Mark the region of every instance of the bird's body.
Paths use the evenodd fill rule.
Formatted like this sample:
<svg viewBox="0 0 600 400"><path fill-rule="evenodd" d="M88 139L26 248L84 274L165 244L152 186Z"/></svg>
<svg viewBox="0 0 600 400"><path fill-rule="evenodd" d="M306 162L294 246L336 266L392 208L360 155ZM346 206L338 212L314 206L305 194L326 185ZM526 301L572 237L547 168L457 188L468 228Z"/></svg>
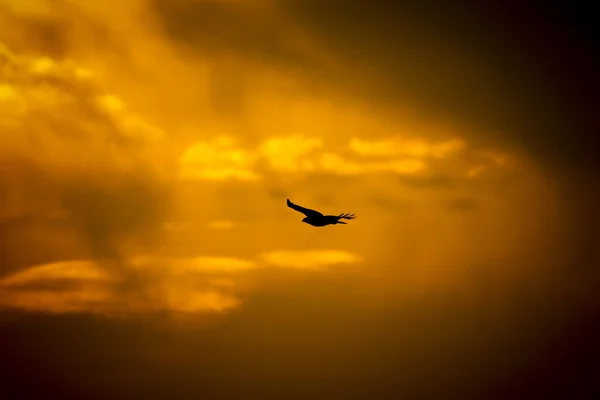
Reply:
<svg viewBox="0 0 600 400"><path fill-rule="evenodd" d="M343 224L347 224L344 222L340 219L346 219L350 220L355 218L355 214L340 214L339 216L331 215L324 215L320 212L302 207L293 203L287 198L287 206L299 212L303 213L306 217L301 221L303 222L316 227L323 227L328 225Z"/></svg>

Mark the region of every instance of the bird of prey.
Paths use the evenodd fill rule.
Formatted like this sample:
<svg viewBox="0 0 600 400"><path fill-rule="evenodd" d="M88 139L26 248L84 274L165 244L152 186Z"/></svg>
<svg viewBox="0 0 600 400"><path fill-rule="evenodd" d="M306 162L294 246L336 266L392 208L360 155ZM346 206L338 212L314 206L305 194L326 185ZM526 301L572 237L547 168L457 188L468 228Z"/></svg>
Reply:
<svg viewBox="0 0 600 400"><path fill-rule="evenodd" d="M322 227L328 225L343 224L347 224L344 222L340 219L348 219L346 220L354 219L356 216L353 214L344 213L337 216L333 215L324 215L320 212L302 207L293 203L287 198L287 206L299 212L303 213L306 217L301 221L303 222L316 227Z"/></svg>

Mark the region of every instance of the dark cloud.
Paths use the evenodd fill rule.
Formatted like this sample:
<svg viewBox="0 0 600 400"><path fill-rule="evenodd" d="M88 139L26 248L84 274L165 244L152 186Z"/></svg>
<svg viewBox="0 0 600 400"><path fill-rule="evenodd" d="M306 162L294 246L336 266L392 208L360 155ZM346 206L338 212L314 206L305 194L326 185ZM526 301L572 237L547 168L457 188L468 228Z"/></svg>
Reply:
<svg viewBox="0 0 600 400"><path fill-rule="evenodd" d="M587 377L593 370L578 343L586 345L589 362L597 328L586 314L587 322L569 326L569 317L555 311L562 299L555 293L546 297L523 286L518 293L509 293L499 280L472 293L441 292L431 298L409 298L391 288L382 293L351 274L265 273L260 280L270 282L269 288L254 296L240 312L210 322L193 319L182 328L160 315L113 320L81 315L49 316L0 312L1 355L19 349L20 365L35 361L36 371L47 369L48 382L36 374L15 374L31 388L44 383L71 390L81 397L150 397L163 394L175 397L234 398L251 396L262 398L292 398L297 397L363 399L393 397L491 398L498 389L513 390L518 394L578 389L579 384L589 388L593 381L582 379L569 382L568 377ZM534 386L518 387L525 377L541 376L542 360L556 379L536 382ZM396 298L377 305L377 300L391 294ZM14 356L0 358L0 364L14 360ZM16 389L14 382L6 382L6 388ZM45 340L39 340L39 331L44 332ZM477 296L478 302L471 301L469 296ZM573 371L564 373L566 366Z"/></svg>
<svg viewBox="0 0 600 400"><path fill-rule="evenodd" d="M450 201L448 205L449 209L453 211L462 212L471 212L475 211L480 207L480 203L477 199L465 197L457 198Z"/></svg>
<svg viewBox="0 0 600 400"><path fill-rule="evenodd" d="M74 49L83 43L91 49L98 51L103 51L114 44L112 34L108 27L81 10L77 5L68 2L58 1L52 1L52 12L45 11L43 2L39 2L40 10L34 5L19 7L16 2L11 2L0 4L0 9L2 13L0 29L0 35L4 44L28 54L42 54L61 59L71 56ZM79 28L85 26L84 30Z"/></svg>
<svg viewBox="0 0 600 400"><path fill-rule="evenodd" d="M490 5L464 4L458 7L450 3L433 7L409 5L405 6L390 2L375 5L367 2L315 1L283 1L289 13L309 31L315 33L345 65L354 66L348 73L356 76L360 87L353 88L374 102L403 102L427 114L483 130L495 132L493 137L474 137L483 143L506 140L553 164L582 168L597 165L590 146L599 144L592 134L594 120L589 113L592 99L597 98L599 87L595 80L597 60L592 54L593 44L585 35L594 29L586 9L577 10L573 7L535 9L515 4L501 8Z"/></svg>
<svg viewBox="0 0 600 400"><path fill-rule="evenodd" d="M70 182L62 188L62 196L63 204L70 220L79 232L83 234L92 246L95 252L94 256L100 258L113 257L119 243L125 242L128 238L135 237L142 239L146 235L152 235L152 229L157 229L161 227L160 223L166 219L167 197L162 188L154 182L138 176L128 176L124 174L119 174L106 181L86 181L84 177Z"/></svg>
<svg viewBox="0 0 600 400"><path fill-rule="evenodd" d="M6 274L29 265L54 261L65 258L85 256L85 252L78 249L72 233L70 223L60 215L59 200L55 195L55 183L52 176L44 172L40 165L33 160L23 157L10 155L9 151L0 155L0 165L2 165L2 178L0 182L0 275Z"/></svg>
<svg viewBox="0 0 600 400"><path fill-rule="evenodd" d="M594 44L588 36L596 28L589 17L590 10L573 6L540 9L514 3L504 7L468 2L459 7L450 3L429 7L425 5L401 5L396 2L297 1L293 0L275 1L272 14L261 14L260 9L245 2L215 2L211 1L169 2L156 0L154 4L160 19L173 38L201 51L229 51L280 64L287 68L299 68L334 92L344 93L374 107L387 106L391 111L401 103L428 118L448 121L468 132L473 143L510 146L523 150L550 168L589 171L598 166L596 156L598 123L591 105L600 92L596 77L598 61L594 54ZM315 46L310 49L296 48L288 35L291 29L302 32ZM318 52L327 54L336 63L327 64L317 57Z"/></svg>
<svg viewBox="0 0 600 400"><path fill-rule="evenodd" d="M0 276L7 274L32 265L67 259L84 257L88 254L77 247L77 243L74 239L67 221L58 221L36 216L21 216L16 218L6 218L0 219Z"/></svg>
<svg viewBox="0 0 600 400"><path fill-rule="evenodd" d="M299 44L294 44L284 21L280 21L265 12L255 5L247 2L191 1L150 0L150 3L157 15L158 19L166 33L178 43L194 50L213 55L240 54L291 68L308 68L314 65L313 55Z"/></svg>

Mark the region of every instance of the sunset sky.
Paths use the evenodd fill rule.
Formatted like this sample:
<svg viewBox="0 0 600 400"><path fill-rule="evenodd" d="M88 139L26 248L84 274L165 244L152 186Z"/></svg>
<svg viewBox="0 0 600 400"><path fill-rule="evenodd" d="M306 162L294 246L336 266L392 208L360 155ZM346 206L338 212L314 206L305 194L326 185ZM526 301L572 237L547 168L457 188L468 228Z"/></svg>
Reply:
<svg viewBox="0 0 600 400"><path fill-rule="evenodd" d="M536 386L548 374L559 389L571 390L577 349L564 348L600 308L598 148L598 82L586 10L560 9L541 12L521 7L493 8L466 1L463 6L392 6L392 2L283 0L0 0L0 366L11 371L4 386L10 395L53 391L78 398L385 398L389 395L479 398ZM358 218L343 225L314 228L300 222L304 216L286 207L286 200L330 214L355 213ZM588 384L584 370L576 386Z"/></svg>

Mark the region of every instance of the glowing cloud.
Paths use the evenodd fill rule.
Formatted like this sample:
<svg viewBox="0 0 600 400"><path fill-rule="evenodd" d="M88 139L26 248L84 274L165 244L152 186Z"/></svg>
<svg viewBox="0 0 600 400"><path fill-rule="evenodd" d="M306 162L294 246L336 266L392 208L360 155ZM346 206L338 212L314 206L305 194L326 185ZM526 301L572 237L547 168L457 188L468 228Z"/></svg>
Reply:
<svg viewBox="0 0 600 400"><path fill-rule="evenodd" d="M180 265L185 271L202 272L218 272L223 273L236 272L256 269L259 265L253 261L230 257L194 257L196 258L185 259Z"/></svg>
<svg viewBox="0 0 600 400"><path fill-rule="evenodd" d="M420 160L416 159L404 159L400 160L396 160L385 162L378 163L368 164L368 169L372 171L390 171L402 175L407 175L414 174L423 170L427 167L426 163Z"/></svg>
<svg viewBox="0 0 600 400"><path fill-rule="evenodd" d="M228 137L219 137L211 141L206 142L202 141L197 142L185 151L180 158L180 176L182 179L197 180L211 180L215 181L232 179L246 181L254 181L260 179L260 176L253 171L252 167L255 160L253 156L243 149L235 146L235 141Z"/></svg>
<svg viewBox="0 0 600 400"><path fill-rule="evenodd" d="M218 280L206 278L207 273L227 273L255 268L255 263L234 258L198 257L198 258L175 260L138 260L127 265L144 269L143 273L148 278L136 283L139 287L136 292L125 292L118 290L119 280L111 277L91 260L62 262L35 266L8 276L0 281L0 306L59 313L76 312L85 312L106 314L123 313L145 313L163 310L179 312L220 312L237 307L241 302L235 296L219 292L219 288L229 289L232 285L225 285ZM151 298L141 297L145 293L152 293Z"/></svg>
<svg viewBox="0 0 600 400"><path fill-rule="evenodd" d="M323 146L322 140L318 138L308 138L301 136L288 136L268 139L260 146L259 153L269 161L271 168L278 171L285 172L296 172L302 170L312 171L315 167L310 156L316 150Z"/></svg>
<svg viewBox="0 0 600 400"><path fill-rule="evenodd" d="M45 164L47 168L62 168L62 173L86 173L94 169L111 170L138 169L141 163L155 157L150 146L163 138L162 131L127 109L123 101L113 95L104 93L100 85L90 79L91 73L69 61L57 61L47 57L18 56L0 44L0 61L4 64L0 77L8 82L0 85L0 125L5 134L0 145L4 148L10 147L12 153L28 158L34 158ZM38 148L43 148L44 152L30 152L32 140ZM23 129L28 135L19 134ZM82 170L81 165L88 167Z"/></svg>
<svg viewBox="0 0 600 400"><path fill-rule="evenodd" d="M315 269L320 269L339 264L347 264L356 263L361 260L358 256L343 250L309 250L287 251L275 251L264 253L261 258L269 265L283 268L306 269L310 270Z"/></svg>
<svg viewBox="0 0 600 400"><path fill-rule="evenodd" d="M453 139L445 141L435 142L429 142L423 139L408 139L388 138L377 140L367 140L354 137L349 141L348 148L355 153L362 156L377 157L388 157L405 156L417 158L424 158L428 157L437 158L444 158L453 154L466 147L466 142L461 139Z"/></svg>
<svg viewBox="0 0 600 400"><path fill-rule="evenodd" d="M232 296L226 295L213 290L202 292L196 292L192 290L185 290L185 286L174 288L166 291L165 298L165 302L168 308L175 311L187 313L194 313L206 311L221 312L236 308L241 304L241 301Z"/></svg>
<svg viewBox="0 0 600 400"><path fill-rule="evenodd" d="M0 287L6 287L19 286L33 283L63 279L82 281L104 281L110 278L107 273L100 268L95 262L88 260L81 260L79 261L65 261L31 267L23 271L20 271L1 280L0 281Z"/></svg>
<svg viewBox="0 0 600 400"><path fill-rule="evenodd" d="M178 257L166 258L138 257L130 260L130 263L133 267L146 270L151 269L158 269L164 266L168 266L170 273L209 272L227 273L250 270L258 268L258 264L252 261L233 257L217 257L199 256L197 257L186 257L176 258Z"/></svg>
<svg viewBox="0 0 600 400"><path fill-rule="evenodd" d="M250 182L260 179L259 175L253 171L254 163L261 157L265 158L273 171L280 173L310 173L323 172L331 174L352 176L368 173L379 173L414 174L426 168L426 162L416 157L426 154L415 147L409 151L404 151L412 156L382 161L350 160L336 152L323 149L324 145L321 139L297 136L277 137L266 139L254 152L235 147L235 141L224 136L207 142L197 142L184 153L180 159L180 177L186 179L211 180L236 180ZM445 156L459 147L458 142L449 142L427 147L427 152L434 157ZM383 150L391 147L384 143L376 143L374 148Z"/></svg>
<svg viewBox="0 0 600 400"><path fill-rule="evenodd" d="M345 159L341 156L334 153L327 153L322 155L319 161L319 165L322 170L330 173L344 175L357 175L365 172L365 166Z"/></svg>

